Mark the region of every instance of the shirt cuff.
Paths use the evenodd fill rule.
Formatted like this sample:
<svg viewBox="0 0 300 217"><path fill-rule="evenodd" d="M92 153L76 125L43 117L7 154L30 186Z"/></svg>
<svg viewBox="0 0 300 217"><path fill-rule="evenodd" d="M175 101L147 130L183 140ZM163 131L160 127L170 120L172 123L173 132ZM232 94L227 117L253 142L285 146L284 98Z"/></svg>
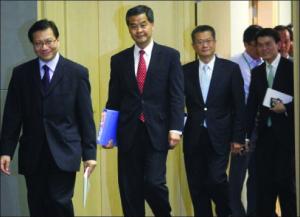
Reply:
<svg viewBox="0 0 300 217"><path fill-rule="evenodd" d="M181 136L182 135L182 131L174 130L170 130L169 132L177 134Z"/></svg>

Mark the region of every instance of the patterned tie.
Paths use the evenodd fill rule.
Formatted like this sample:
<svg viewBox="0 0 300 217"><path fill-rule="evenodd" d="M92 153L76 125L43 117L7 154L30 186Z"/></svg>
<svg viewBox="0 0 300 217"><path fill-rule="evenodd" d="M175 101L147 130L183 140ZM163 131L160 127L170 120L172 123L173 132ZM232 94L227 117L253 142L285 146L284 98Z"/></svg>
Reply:
<svg viewBox="0 0 300 217"><path fill-rule="evenodd" d="M273 67L270 63L268 66L267 64L268 73L267 77L268 83L268 87L271 88L272 88L274 78L274 74ZM272 125L271 117L268 117L267 122L267 126L269 127L273 126Z"/></svg>
<svg viewBox="0 0 300 217"><path fill-rule="evenodd" d="M143 91L146 75L146 64L145 60L143 56L145 53L144 49L139 51L140 55L139 62L137 72L137 82L139 90L142 95ZM145 122L144 113L142 112L139 117L139 119L143 122Z"/></svg>
<svg viewBox="0 0 300 217"><path fill-rule="evenodd" d="M42 84L45 91L47 91L48 87L49 89L50 82L49 67L46 65L45 65L42 67L44 71L44 75L42 79Z"/></svg>
<svg viewBox="0 0 300 217"><path fill-rule="evenodd" d="M206 102L209 86L210 81L209 83L208 69L208 65L204 65L202 68L202 73L200 77L200 82L202 94L204 102Z"/></svg>

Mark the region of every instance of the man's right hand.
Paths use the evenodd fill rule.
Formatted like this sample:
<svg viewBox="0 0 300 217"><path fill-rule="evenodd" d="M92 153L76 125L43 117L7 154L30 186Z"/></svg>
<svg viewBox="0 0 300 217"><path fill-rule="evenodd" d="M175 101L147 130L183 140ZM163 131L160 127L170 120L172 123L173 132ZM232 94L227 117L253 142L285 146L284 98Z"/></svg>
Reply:
<svg viewBox="0 0 300 217"><path fill-rule="evenodd" d="M10 167L11 157L7 155L2 155L0 158L0 169L4 174L9 175L10 175Z"/></svg>
<svg viewBox="0 0 300 217"><path fill-rule="evenodd" d="M106 145L101 146L106 149L112 149L114 147L113 142L113 140L110 140L108 144Z"/></svg>

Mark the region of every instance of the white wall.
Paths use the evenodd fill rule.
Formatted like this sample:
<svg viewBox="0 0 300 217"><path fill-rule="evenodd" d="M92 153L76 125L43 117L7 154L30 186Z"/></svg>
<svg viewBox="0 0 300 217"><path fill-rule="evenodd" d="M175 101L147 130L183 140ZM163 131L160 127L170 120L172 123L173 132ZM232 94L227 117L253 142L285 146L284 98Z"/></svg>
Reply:
<svg viewBox="0 0 300 217"><path fill-rule="evenodd" d="M278 24L283 25L287 25L291 23L291 1L278 1Z"/></svg>
<svg viewBox="0 0 300 217"><path fill-rule="evenodd" d="M233 56L244 51L243 38L243 33L246 28L250 25L251 21L251 13L250 2L248 1L230 1L230 8L231 14L230 12L231 20L231 35L230 39L231 41L231 45L230 49L231 56Z"/></svg>

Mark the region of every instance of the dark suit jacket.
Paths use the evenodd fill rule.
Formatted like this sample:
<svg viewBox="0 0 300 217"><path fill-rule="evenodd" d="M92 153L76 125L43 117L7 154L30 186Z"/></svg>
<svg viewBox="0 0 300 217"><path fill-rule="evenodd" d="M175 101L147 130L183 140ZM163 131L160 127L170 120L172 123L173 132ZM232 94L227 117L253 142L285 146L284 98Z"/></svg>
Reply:
<svg viewBox="0 0 300 217"><path fill-rule="evenodd" d="M243 81L240 70L238 65L230 61L216 57L210 85L206 103L203 101L199 79L199 60L189 63L183 66L185 81L186 106L188 115L184 131L184 153L190 153L202 150L199 146L199 136L200 128L203 123L204 119L206 119L207 128L213 146L216 152L225 154L230 149L230 142L235 142L244 143L245 137L245 132L244 115L245 107Z"/></svg>
<svg viewBox="0 0 300 217"><path fill-rule="evenodd" d="M93 118L93 114L90 95L90 86L88 78L88 70L84 67L60 56L58 63L49 87L48 91L44 93L41 82L38 59L34 59L15 68L9 85L3 119L3 124L0 149L0 154L13 156L17 144L19 139L20 130L22 129L22 135L20 139L19 154L19 172L23 174L31 174L37 167L39 160L43 158L40 154L46 138L52 154L56 163L61 170L68 171L74 171L79 170L81 157L85 160L96 158L95 128Z"/></svg>
<svg viewBox="0 0 300 217"><path fill-rule="evenodd" d="M133 143L135 131L139 120L138 118L141 112L144 111L145 122L153 147L158 150L166 150L169 148L168 139L168 130L177 130L182 131L183 125L184 93L183 95L183 75L178 52L171 48L154 43L153 48L144 86L143 94L141 95L138 89L135 73L134 64L134 47L128 48L111 57L111 75L109 85L109 95L106 108L117 110L120 112L119 117L117 137L118 137L118 146L120 151L127 151Z"/></svg>
<svg viewBox="0 0 300 217"><path fill-rule="evenodd" d="M287 148L291 150L291 147L294 143L294 102L285 105L287 112L287 117L285 113L279 114L270 111L269 108L262 106L263 101L268 85L266 71L266 64L264 63L257 67L252 70L248 101L247 102L247 127L248 135L250 135L254 127L256 114L258 114L257 119L257 126L258 136L264 133L267 126L268 117L271 117L272 125L273 130L276 132L276 135L281 135L277 138L279 138L283 144L289 144ZM292 96L294 95L293 82L293 63L289 60L285 58L281 57L278 66L274 79L272 88Z"/></svg>

